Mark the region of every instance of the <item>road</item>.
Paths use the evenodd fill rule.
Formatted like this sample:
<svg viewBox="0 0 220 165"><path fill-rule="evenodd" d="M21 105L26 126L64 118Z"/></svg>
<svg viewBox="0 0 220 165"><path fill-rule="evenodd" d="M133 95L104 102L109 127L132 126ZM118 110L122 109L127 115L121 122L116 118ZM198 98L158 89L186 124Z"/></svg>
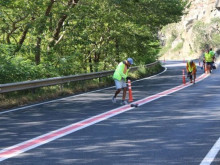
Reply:
<svg viewBox="0 0 220 165"><path fill-rule="evenodd" d="M146 165L215 165L220 164L219 154L220 144L214 145L220 137L220 85L220 69L215 70L210 76L201 78L195 85L182 85L182 70L186 65L181 61L174 61L170 62L166 62L166 71L156 76L138 81L132 83L133 100L139 103L142 102L138 108L120 107L119 104L112 104L111 99L115 89L109 88L39 104L0 112L0 165L53 165L57 164L68 165L76 164L103 165L127 165L131 164ZM203 74L202 69L198 68L198 77ZM212 158L207 159L206 155L209 151Z"/></svg>

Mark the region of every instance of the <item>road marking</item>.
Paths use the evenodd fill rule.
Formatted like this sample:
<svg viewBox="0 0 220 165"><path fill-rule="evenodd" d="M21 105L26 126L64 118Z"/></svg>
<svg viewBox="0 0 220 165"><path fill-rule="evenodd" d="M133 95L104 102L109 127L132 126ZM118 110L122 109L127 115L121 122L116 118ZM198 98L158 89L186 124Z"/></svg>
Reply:
<svg viewBox="0 0 220 165"><path fill-rule="evenodd" d="M112 117L130 110L134 108L129 105L125 105L125 106L120 107L109 111L78 122L48 133L18 144L7 148L2 150L0 150L0 162L7 159L15 156L42 145L50 142L59 138L67 135L87 127L107 119ZM141 100L136 101L135 103L139 104L139 106L150 102L160 98L168 95L169 94L176 92L182 89L192 85L192 83L186 83L170 89L151 96L145 98ZM197 79L197 83L198 82L206 78L208 75L203 74Z"/></svg>
<svg viewBox="0 0 220 165"><path fill-rule="evenodd" d="M211 164L218 153L220 149L220 138L219 138L211 149L205 157L200 164L201 165L210 165Z"/></svg>
<svg viewBox="0 0 220 165"><path fill-rule="evenodd" d="M134 102L136 104L142 105L152 101L168 95L175 92L185 88L194 84L188 82L188 83L177 86L168 90L166 90L157 94L153 95L148 97ZM196 82L198 82L204 79L210 75L204 74L203 74L198 78L197 77Z"/></svg>

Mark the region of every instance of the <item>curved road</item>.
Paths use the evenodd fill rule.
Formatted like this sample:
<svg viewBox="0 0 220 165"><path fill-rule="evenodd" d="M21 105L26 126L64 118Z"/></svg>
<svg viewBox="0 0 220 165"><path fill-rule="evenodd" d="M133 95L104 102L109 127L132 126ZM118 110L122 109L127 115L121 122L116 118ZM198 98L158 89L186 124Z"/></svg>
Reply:
<svg viewBox="0 0 220 165"><path fill-rule="evenodd" d="M215 165L220 164L219 155L220 144L218 143L220 126L220 72L217 68L211 75L206 78L203 76L197 84L193 85L189 84L182 86L182 70L186 65L181 61L166 62L167 70L159 75L149 78L144 79L132 83L133 99L138 102L142 99L142 105L137 108L120 107L119 104L111 104L111 98L115 90L114 88L110 88L52 101L11 110L0 111L0 165L53 165L57 164L68 165L76 164L103 165L127 165L131 164L146 165ZM198 68L198 77L202 75L202 70Z"/></svg>

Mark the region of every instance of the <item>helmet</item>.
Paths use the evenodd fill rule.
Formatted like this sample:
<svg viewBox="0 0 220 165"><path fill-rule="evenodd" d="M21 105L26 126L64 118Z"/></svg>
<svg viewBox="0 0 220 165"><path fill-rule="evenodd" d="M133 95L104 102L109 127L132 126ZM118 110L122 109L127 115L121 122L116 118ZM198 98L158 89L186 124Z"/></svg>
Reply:
<svg viewBox="0 0 220 165"><path fill-rule="evenodd" d="M132 58L128 58L127 60L132 66L133 64L133 59Z"/></svg>

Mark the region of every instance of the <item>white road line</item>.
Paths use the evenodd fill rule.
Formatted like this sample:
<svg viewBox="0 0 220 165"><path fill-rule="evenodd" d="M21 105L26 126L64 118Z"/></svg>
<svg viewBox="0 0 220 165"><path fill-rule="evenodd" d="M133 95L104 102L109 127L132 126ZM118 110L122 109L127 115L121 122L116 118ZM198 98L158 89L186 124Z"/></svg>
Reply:
<svg viewBox="0 0 220 165"><path fill-rule="evenodd" d="M76 95L63 98L49 101L40 103L27 106L19 108L17 108L1 112L0 111L0 115L7 113L16 111L25 109L30 108L37 106L46 104L55 102L61 100L59 101L64 100L68 98L72 98L76 97L90 93L96 92L108 89L114 88L116 86L111 86L113 87L109 87L101 89L88 92ZM166 72L167 68L164 68L166 69L162 72L152 76L145 78L134 81L132 83L139 81L146 80L144 79L149 79L157 76L165 72Z"/></svg>
<svg viewBox="0 0 220 165"><path fill-rule="evenodd" d="M205 157L200 164L201 165L210 165L213 161L218 153L220 149L220 138L219 138L211 149Z"/></svg>

